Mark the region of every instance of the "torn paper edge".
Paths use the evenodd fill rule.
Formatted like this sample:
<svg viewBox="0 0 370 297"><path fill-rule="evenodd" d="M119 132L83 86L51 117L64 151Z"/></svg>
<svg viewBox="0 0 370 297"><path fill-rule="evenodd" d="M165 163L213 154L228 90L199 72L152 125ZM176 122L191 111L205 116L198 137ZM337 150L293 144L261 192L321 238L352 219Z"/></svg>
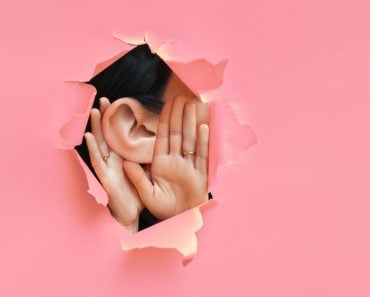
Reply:
<svg viewBox="0 0 370 297"><path fill-rule="evenodd" d="M183 265L189 263L196 253L197 249L197 241L196 232L202 228L203 224L203 218L200 209L205 206L200 205L139 232L135 234L126 234L121 241L122 250L128 251L134 249L142 249L148 247L152 247L170 249L175 249L181 253L183 257ZM188 62L182 62L172 57L166 53L166 48L170 46L172 42L176 42L178 39L163 43L148 42L151 38L147 33L142 36L138 36L131 38L116 34L112 36L119 40L132 47L147 43L152 52L158 54L170 67L199 98L206 101L209 99L207 92L216 89L222 85L223 81L223 74L230 56L216 64L212 64L205 59L199 59ZM198 63L215 75L214 83L205 87L201 90L194 89L191 83L189 84L182 74L178 72L178 67L185 67L190 63ZM93 175L83 161L79 156L79 160L84 171L89 187L87 192L94 196L98 204L106 206L108 202L108 197L94 191L94 184L96 183L104 190L97 179ZM67 144L67 146L60 149L71 149L68 145L79 145L78 141L73 141L63 138L62 130L69 125L73 127L74 122L80 120L85 119L84 129L81 133L81 140L89 116L94 99L88 98L89 103L86 112L79 114L75 114L71 120L60 129L60 135ZM109 59L98 64L95 69L94 73L97 74L100 66L105 63L105 67L101 67L100 71L109 65L108 60L112 63L128 51L124 51ZM173 233L169 233L168 238L163 236L169 232L162 233L170 225L175 229ZM173 221L180 221L180 218L184 218L184 222L191 222L190 224L184 223L177 224ZM240 125L246 125L239 120L240 119L234 115ZM216 204L214 199L204 204ZM215 165L215 176L218 168L221 164ZM241 150L241 152L247 149L250 145ZM150 238L153 233L156 237ZM74 125L78 128L78 123ZM233 110L231 106L228 107Z"/></svg>

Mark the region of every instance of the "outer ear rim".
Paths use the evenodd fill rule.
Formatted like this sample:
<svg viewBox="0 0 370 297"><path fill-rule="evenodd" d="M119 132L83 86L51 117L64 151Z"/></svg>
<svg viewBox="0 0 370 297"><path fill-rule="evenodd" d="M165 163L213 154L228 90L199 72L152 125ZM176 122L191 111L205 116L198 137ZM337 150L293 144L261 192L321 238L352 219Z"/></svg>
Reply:
<svg viewBox="0 0 370 297"><path fill-rule="evenodd" d="M109 149L113 151L125 160L142 164L148 164L152 162L152 159L154 150L155 136L153 136L153 139L148 138L134 141L129 139L129 128L126 133L123 128L121 135L118 139L119 145L117 143L117 138L112 139L113 134L108 132L112 130L111 123L112 118L116 115L120 106L125 105L131 109L136 125L143 125L143 119L138 116L144 114L140 111L145 108L133 97L123 97L112 102L106 109L102 117L102 132L106 143ZM120 133L117 130L116 133ZM132 125L134 125L134 121Z"/></svg>

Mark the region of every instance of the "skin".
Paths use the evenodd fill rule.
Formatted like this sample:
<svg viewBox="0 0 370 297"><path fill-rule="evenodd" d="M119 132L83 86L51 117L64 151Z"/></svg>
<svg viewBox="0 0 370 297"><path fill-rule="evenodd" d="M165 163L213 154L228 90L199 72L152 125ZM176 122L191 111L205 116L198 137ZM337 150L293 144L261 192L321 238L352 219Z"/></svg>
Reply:
<svg viewBox="0 0 370 297"><path fill-rule="evenodd" d="M208 149L209 137L208 116L208 105L200 101L194 95L177 76L172 75L164 93L165 104L159 117L152 164L144 167L137 163L127 161L113 151L109 150L104 140L101 125L101 118L110 103L107 98L100 98L100 110L94 108L91 113L91 122L92 132L85 133L85 137L93 167L109 197L109 207L114 217L132 233L137 232L140 213L145 207L156 217L163 220L196 206L208 200L207 178L208 174ZM110 156L106 162L102 158L109 153ZM194 154L187 154L183 152L197 152Z"/></svg>

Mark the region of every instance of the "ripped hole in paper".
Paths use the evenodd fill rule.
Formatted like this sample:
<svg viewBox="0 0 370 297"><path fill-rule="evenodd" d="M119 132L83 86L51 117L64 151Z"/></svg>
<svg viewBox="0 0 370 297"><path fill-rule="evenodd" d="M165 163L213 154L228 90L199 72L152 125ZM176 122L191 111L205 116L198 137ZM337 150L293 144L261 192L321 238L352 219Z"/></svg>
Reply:
<svg viewBox="0 0 370 297"><path fill-rule="evenodd" d="M196 96L158 55L152 53L147 43L134 48L97 74L87 83L95 87L96 93L92 111L86 128L87 134L82 144L76 147L81 157L99 180L109 197L108 206L112 214L129 232L134 233L203 203L207 201L209 196L207 187L208 171L208 146L209 140L208 117L209 111L208 104L199 100Z"/></svg>
<svg viewBox="0 0 370 297"><path fill-rule="evenodd" d="M96 88L92 102L91 118L89 109L72 120L85 120L85 138L76 148L90 185L90 191L99 203L106 205L118 222L126 228L128 233L123 235L121 245L124 250L149 247L174 248L183 254L184 264L189 262L196 253L197 243L195 232L199 230L203 223L200 208L206 205L211 196L209 192L217 169L217 162L225 158L220 150L218 135L212 130L215 114L208 114L213 110L220 110L220 102L208 100L207 92L216 89L222 84L223 74L227 60L213 65L204 59L197 59L187 63L167 58L163 45L155 47L146 41L145 35L142 42L135 41L134 48L98 65L92 79L85 83ZM62 136L68 143L73 143L63 131L68 131L79 125L68 123L61 131ZM254 134L250 132L250 136L241 149L245 149L255 142ZM250 131L247 126L239 125L244 129ZM98 179L102 187L96 185ZM136 232L148 228L145 232Z"/></svg>

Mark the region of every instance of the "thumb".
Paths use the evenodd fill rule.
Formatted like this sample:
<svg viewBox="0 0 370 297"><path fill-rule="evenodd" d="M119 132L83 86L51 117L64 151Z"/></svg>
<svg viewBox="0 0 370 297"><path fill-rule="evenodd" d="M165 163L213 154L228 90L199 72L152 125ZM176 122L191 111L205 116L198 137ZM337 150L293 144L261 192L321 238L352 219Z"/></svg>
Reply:
<svg viewBox="0 0 370 297"><path fill-rule="evenodd" d="M140 164L128 161L123 161L123 168L128 178L135 187L141 199L146 206L151 205L153 201L153 189L154 191L153 185L147 176L144 170Z"/></svg>

